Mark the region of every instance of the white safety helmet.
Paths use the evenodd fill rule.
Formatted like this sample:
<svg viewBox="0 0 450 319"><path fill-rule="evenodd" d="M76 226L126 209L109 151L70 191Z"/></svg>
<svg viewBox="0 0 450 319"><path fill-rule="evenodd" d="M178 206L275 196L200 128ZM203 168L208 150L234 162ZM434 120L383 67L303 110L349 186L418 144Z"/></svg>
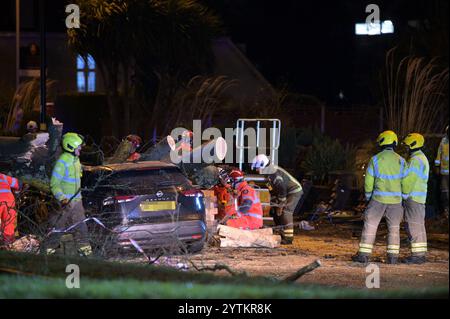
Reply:
<svg viewBox="0 0 450 319"><path fill-rule="evenodd" d="M261 169L263 169L268 166L269 162L269 158L264 154L259 154L253 159L251 167L252 170Z"/></svg>

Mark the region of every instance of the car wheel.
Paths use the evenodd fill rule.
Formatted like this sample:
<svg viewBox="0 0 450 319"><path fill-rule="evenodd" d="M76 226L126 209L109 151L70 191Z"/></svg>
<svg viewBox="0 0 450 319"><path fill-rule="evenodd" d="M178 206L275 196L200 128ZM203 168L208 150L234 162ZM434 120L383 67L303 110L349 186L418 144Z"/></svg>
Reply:
<svg viewBox="0 0 450 319"><path fill-rule="evenodd" d="M189 244L187 248L189 253L195 253L199 252L203 249L205 242L206 241L202 240L200 241L194 242L190 244Z"/></svg>

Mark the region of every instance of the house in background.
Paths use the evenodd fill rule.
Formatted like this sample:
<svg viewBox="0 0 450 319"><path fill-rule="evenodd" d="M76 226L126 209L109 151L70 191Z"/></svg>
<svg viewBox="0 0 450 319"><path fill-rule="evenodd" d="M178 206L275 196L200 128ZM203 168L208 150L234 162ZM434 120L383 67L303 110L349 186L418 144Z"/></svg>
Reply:
<svg viewBox="0 0 450 319"><path fill-rule="evenodd" d="M65 128L69 129L86 131L89 135L99 137L108 133L108 128L103 128L100 132L101 126L108 126L105 95L102 78L97 68L95 60L89 55L85 57L77 55L69 48L64 21L65 13L63 4L57 7L51 6L47 3L45 8L47 17L54 16L54 18L46 20L46 43L47 79L56 81L52 88L54 94L47 94L47 105L48 113L57 117L65 124ZM34 0L20 0L20 40L19 69L16 71L16 43L15 20L16 9L14 0L6 0L4 6L5 10L1 13L0 32L0 84L9 91L16 90L17 76L20 83L40 76L40 43L38 1ZM235 105L250 104L255 97L263 93L271 92L272 88L270 84L259 72L240 49L227 37L215 39L212 43L215 58L214 75L224 75L239 82L239 87L230 87L226 93L228 99ZM91 113L88 118L79 115L87 112ZM0 108L10 108L4 102ZM91 112L94 106L97 112ZM54 95L55 101L51 100Z"/></svg>

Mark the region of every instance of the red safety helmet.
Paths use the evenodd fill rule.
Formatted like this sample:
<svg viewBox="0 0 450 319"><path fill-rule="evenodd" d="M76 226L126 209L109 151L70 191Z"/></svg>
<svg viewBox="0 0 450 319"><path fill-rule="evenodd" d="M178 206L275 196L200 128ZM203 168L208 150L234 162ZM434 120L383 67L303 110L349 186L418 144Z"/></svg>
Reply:
<svg viewBox="0 0 450 319"><path fill-rule="evenodd" d="M142 140L139 136L135 135L129 135L125 138L130 142L131 142L136 149L139 148L142 142Z"/></svg>
<svg viewBox="0 0 450 319"><path fill-rule="evenodd" d="M229 174L229 176L231 180L232 186L235 187L236 185L244 180L244 174L241 170L235 169L233 169Z"/></svg>

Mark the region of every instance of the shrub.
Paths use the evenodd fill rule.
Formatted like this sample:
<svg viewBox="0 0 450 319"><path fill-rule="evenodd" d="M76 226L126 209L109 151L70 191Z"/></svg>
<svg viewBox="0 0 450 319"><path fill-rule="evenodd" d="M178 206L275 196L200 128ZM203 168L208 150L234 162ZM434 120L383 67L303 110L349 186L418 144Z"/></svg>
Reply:
<svg viewBox="0 0 450 319"><path fill-rule="evenodd" d="M355 159L356 157L356 149L352 146L348 144L347 145L343 145L337 140L332 139L326 136L322 136L321 138L315 138L314 142L307 152L305 158L301 163L301 167L304 171L313 176L313 179L320 183L324 183L329 173L333 171L343 170L346 171L354 171L356 167Z"/></svg>

